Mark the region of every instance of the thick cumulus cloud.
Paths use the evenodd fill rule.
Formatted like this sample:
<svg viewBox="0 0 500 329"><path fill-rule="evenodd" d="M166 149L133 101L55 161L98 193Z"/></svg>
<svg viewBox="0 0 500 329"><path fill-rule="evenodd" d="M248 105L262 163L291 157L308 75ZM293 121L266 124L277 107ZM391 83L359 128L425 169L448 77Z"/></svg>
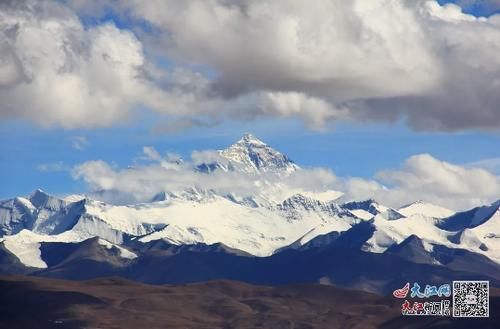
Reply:
<svg viewBox="0 0 500 329"><path fill-rule="evenodd" d="M25 118L46 126L57 124L67 128L105 126L125 118L132 107L139 100L137 92L140 69L144 61L140 42L130 32L118 30L114 25L107 24L86 30L77 17L70 11L54 2L2 2L0 9L0 51L2 58L0 65L0 114L3 118L10 117Z"/></svg>
<svg viewBox="0 0 500 329"><path fill-rule="evenodd" d="M61 126L65 128L88 128L108 126L127 119L136 106L145 105L155 110L176 112L176 107L163 107L175 101L175 93L171 95L161 89L148 70L152 68L146 61L142 44L131 31L119 29L111 23L85 27L75 13L60 3L53 1L9 1L0 3L0 117L4 119L13 118L27 119L43 126Z"/></svg>
<svg viewBox="0 0 500 329"><path fill-rule="evenodd" d="M258 94L262 97L246 99L253 106L232 108L232 115L243 117L262 115L299 116L312 127L321 127L326 121L343 119L391 121L405 118L413 128L428 130L454 130L474 128L498 129L500 122L499 99L500 77L500 16L478 18L463 13L459 6L451 4L441 6L436 1L366 0L348 1L339 0L301 1L262 1L193 0L189 1L125 1L127 7L138 17L150 23L162 31L160 40L154 38L156 49L180 61L204 65L213 69L218 75L209 88L217 95L236 102L246 95ZM297 95L308 101L297 101Z"/></svg>
<svg viewBox="0 0 500 329"><path fill-rule="evenodd" d="M405 120L414 129L431 130L497 129L500 125L500 41L500 15L479 18L463 13L460 6L452 4L443 5L431 0L362 0L272 1L222 0L150 1L128 0L91 1L70 0L65 2L24 0L2 2L0 9L0 114L2 118L25 118L47 126L56 124L67 128L106 126L127 118L134 107L146 108L166 115L166 122L155 127L155 131L173 132L198 125L210 127L226 119L248 120L263 117L299 117L309 128L324 128L328 122L341 120L388 121ZM130 22L127 28L119 29L109 23L85 27L77 16L89 17L103 15L111 11ZM463 1L462 6L471 6L471 2ZM497 1L483 1L490 6Z"/></svg>
<svg viewBox="0 0 500 329"><path fill-rule="evenodd" d="M143 202L149 201L159 192L172 192L177 193L194 188L200 191L213 191L222 195L234 195L240 197L260 197L270 201L280 202L294 193L308 194L329 191L337 191L344 195L337 202L374 198L383 204L394 207L398 207L420 199L456 210L461 210L495 201L500 193L500 177L487 170L477 167L455 165L435 158L428 154L415 155L407 159L401 169L380 171L371 179L355 177L338 177L328 169L316 168L302 169L286 177L269 173L257 176L248 173L216 171L208 175L192 170L196 165L222 160L216 151L196 151L192 153L191 161L183 162L171 155L163 156L152 147L144 147L144 153L149 162L127 168L117 168L103 161L88 161L77 166L72 170L73 178L85 180L93 196L112 203Z"/></svg>
<svg viewBox="0 0 500 329"><path fill-rule="evenodd" d="M257 90L288 91L302 91L310 95L332 98L338 101L361 98L396 96L418 93L433 88L439 67L426 40L426 34L416 11L407 7L403 1L318 1L313 4L305 1L190 1L138 2L134 4L134 12L169 33L164 45L169 53L181 60L203 63L215 68L220 75L213 86L215 90L224 95L232 96Z"/></svg>
<svg viewBox="0 0 500 329"><path fill-rule="evenodd" d="M358 178L348 178L343 181L342 188L345 193L344 198L351 199L358 199L375 198L381 202L393 206L397 206L409 203L419 199L458 210L462 210L471 207L492 202L498 199L500 192L500 177L485 169L472 166L461 166L438 160L427 153L409 157L401 169L380 171L373 179L369 180Z"/></svg>

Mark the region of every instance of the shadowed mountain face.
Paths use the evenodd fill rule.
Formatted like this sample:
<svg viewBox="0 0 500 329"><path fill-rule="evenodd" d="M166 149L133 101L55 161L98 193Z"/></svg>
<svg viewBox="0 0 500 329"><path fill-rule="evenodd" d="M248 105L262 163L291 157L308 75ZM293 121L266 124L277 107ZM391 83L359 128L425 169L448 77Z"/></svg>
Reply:
<svg viewBox="0 0 500 329"><path fill-rule="evenodd" d="M492 287L500 287L500 266L486 257L459 249L452 249L437 245L432 247L432 251L426 250L423 241L415 236L411 236L400 244L391 247L384 253L372 253L359 250L360 246L374 233L372 223L362 222L348 231L335 235L329 234L317 237L301 247L287 249L268 257L254 257L241 251L229 248L222 244L173 245L161 239L145 243L134 240L127 241L121 246L108 243L98 237L75 243L43 242L39 244L40 255L47 267L43 269L26 267L0 245L0 264L4 274L26 274L42 277L77 280L95 279L101 277L116 276L151 284L179 284L217 280L236 280L252 284L277 285L300 283L326 283L375 293L388 294L406 282L424 282L438 285L455 280L489 280Z"/></svg>
<svg viewBox="0 0 500 329"><path fill-rule="evenodd" d="M464 249L457 249L439 245L432 245L431 252L425 249L423 240L414 235L412 235L401 243L390 247L385 253L399 256L411 262L425 264L440 264L452 270L463 271L472 271L495 277L500 278L499 273L500 267L486 257L469 251Z"/></svg>
<svg viewBox="0 0 500 329"><path fill-rule="evenodd" d="M310 285L292 285L276 287L257 286L231 281L213 281L187 285L165 286L153 286L112 278L81 282L25 277L2 277L0 281L0 304L0 328L99 328L103 329L112 328L130 329L143 328L153 329L158 328L208 328L270 328L274 329L303 328L313 329L361 328L498 328L499 292L492 290L490 319L468 320L445 318L410 318L400 316L400 302L392 298L330 286Z"/></svg>
<svg viewBox="0 0 500 329"><path fill-rule="evenodd" d="M404 282L418 281L439 284L453 280L490 280L492 287L500 287L500 273L496 264L490 264L475 258L476 264L473 268L459 265L469 258L459 255L449 254L450 261L459 264L453 268L432 264L426 264L404 259L401 255L390 253L379 254L365 252L343 246L342 241L325 246L302 250L285 250L269 257L253 257L231 249L219 244L213 245L174 246L164 242L153 241L147 244L132 243L127 246L138 257L131 259L121 257L118 247L108 247L100 244L98 239L94 238L76 244L44 243L39 247L49 268L43 269L31 269L30 275L53 278L79 280L91 279L108 276L116 276L151 284L180 284L213 280L236 280L253 284L274 285L301 283L329 283L345 287L384 294L389 294Z"/></svg>

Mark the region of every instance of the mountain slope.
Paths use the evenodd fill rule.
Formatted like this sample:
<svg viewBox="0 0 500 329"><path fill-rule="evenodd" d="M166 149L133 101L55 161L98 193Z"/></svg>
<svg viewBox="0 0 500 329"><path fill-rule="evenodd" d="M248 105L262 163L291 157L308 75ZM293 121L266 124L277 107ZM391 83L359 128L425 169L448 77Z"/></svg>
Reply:
<svg viewBox="0 0 500 329"><path fill-rule="evenodd" d="M45 267L38 259L40 242L78 242L96 236L115 244L120 244L134 236L144 242L162 239L177 245L201 243L209 244L222 243L229 247L258 256L266 256L293 245L292 249L299 247L319 236L339 234L366 220L367 216L360 215L357 210L372 214L370 221L375 228L360 246L363 251L381 252L414 234L423 239L425 247L431 244L464 249L485 255L500 263L500 218L496 206L484 207L443 219L416 214L406 217L371 201L338 205L331 201L323 201L297 194L275 205L248 204L226 197L213 194L198 199L180 196L163 201L129 206L117 206L86 199L71 202L56 198L38 190L33 195L35 200L19 198L0 202L4 216L2 226L4 232L13 232L4 236L3 246L24 262L26 266ZM478 225L468 228L476 220ZM20 208L19 202L23 202L24 208ZM483 219L479 214L486 214Z"/></svg>
<svg viewBox="0 0 500 329"><path fill-rule="evenodd" d="M121 244L125 239L134 236L145 242L162 239L174 244L213 243L223 243L228 246L259 256L269 255L278 249L291 243L313 228L323 225L332 230L341 231L348 229L361 220L330 202L324 202L300 195L296 195L272 207L242 204L222 196L210 195L210 197L197 200L179 197L159 202L127 206L115 206L92 200L85 199L71 203L65 203L60 199L60 212L49 217L32 217L45 228L42 232L26 229L13 235L4 235L5 246L24 260L28 266L44 266L36 261L39 242L78 242L96 236L116 244ZM60 233L57 227L68 226L66 231ZM9 201L2 203L5 210L11 205ZM23 217L12 219L22 224ZM43 225L46 221L51 221L52 225ZM11 225L7 220L5 226Z"/></svg>
<svg viewBox="0 0 500 329"><path fill-rule="evenodd" d="M27 229L37 233L48 234L57 234L65 231L71 228L76 222L78 218L83 211L83 202L70 202L51 196L39 189L28 198L20 197L0 202L0 232L3 235L9 235L17 233L24 229Z"/></svg>
<svg viewBox="0 0 500 329"><path fill-rule="evenodd" d="M498 216L500 205L500 200L490 205L478 207L472 209L467 211L457 213L447 217L440 221L439 226L444 229L451 230L458 230L468 228L473 228L481 225L492 219L494 222Z"/></svg>
<svg viewBox="0 0 500 329"><path fill-rule="evenodd" d="M400 219L406 217L401 213L395 209L384 206L372 199L358 202L356 201L348 202L341 205L342 208L348 210L356 216L367 220L372 218L378 216L385 219L392 220Z"/></svg>
<svg viewBox="0 0 500 329"><path fill-rule="evenodd" d="M333 244L304 250L286 250L268 257L253 257L236 253L220 245L216 246L199 245L188 248L176 248L167 244L159 245L155 242L150 242L145 246L131 245L126 247L138 257L131 259L123 258L117 250L109 250L99 247L93 239L80 243L70 251L63 244L42 247L43 252L50 250L51 254L65 254L56 261L44 260L52 266L29 273L38 276L81 280L109 276L119 276L138 281L156 284L176 284L219 279L237 280L255 284L276 285L295 283L317 283L334 284L355 289L386 294L399 287L402 282L417 281L439 284L456 279L489 279L491 286L500 286L500 266L491 262L486 264L476 257L478 266L456 269L441 265L416 263L390 253L377 254L360 251L356 249ZM460 260L460 256L453 256L453 260Z"/></svg>
<svg viewBox="0 0 500 329"><path fill-rule="evenodd" d="M448 209L419 200L413 203L404 206L397 209L399 213L403 214L406 218L414 215L422 215L427 217L440 218L445 218L453 215L455 213Z"/></svg>

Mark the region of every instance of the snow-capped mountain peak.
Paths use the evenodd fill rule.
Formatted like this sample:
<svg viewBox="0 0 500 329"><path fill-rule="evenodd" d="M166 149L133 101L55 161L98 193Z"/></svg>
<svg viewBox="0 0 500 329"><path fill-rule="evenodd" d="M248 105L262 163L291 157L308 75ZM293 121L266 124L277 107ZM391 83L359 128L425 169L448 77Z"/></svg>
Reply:
<svg viewBox="0 0 500 329"><path fill-rule="evenodd" d="M128 238L133 237L144 243L155 240L163 240L180 245L198 243L221 243L255 256L267 256L298 241L299 247L318 236L326 235L317 245L331 242L335 237L364 223L373 226L368 235L363 233L362 250L372 252L383 252L392 245L400 243L411 234L415 234L426 243L437 244L452 248L464 248L487 256L499 263L500 237L498 230L500 219L499 203L470 210L445 219L436 219L435 214L429 216L416 210L427 209L428 204L420 201L399 209L403 211L416 207L415 214L408 216L370 200L339 205L334 201L320 200L311 195L297 193L280 202L261 204L259 198L243 198L233 195L218 195L212 191L193 188L179 193L160 193L155 202L133 205L112 205L90 199L70 202L37 190L31 196L0 201L0 237L6 241L5 247L22 260L25 247L34 255L38 255L40 242L77 242L94 237L99 237L115 244L123 245ZM34 241L26 240L27 231L38 236Z"/></svg>
<svg viewBox="0 0 500 329"><path fill-rule="evenodd" d="M30 202L37 208L45 204L50 200L50 196L42 190L40 189L36 189L29 197Z"/></svg>
<svg viewBox="0 0 500 329"><path fill-rule="evenodd" d="M283 174L288 174L293 172L300 168L287 156L274 149L253 135L248 133L235 143L223 150L218 151L221 161L210 163L205 163L198 165L197 169L202 172L209 173L215 170L234 171L239 171L252 174L270 173Z"/></svg>
<svg viewBox="0 0 500 329"><path fill-rule="evenodd" d="M72 194L63 198L63 201L65 201L69 203L78 202L83 200L87 198L86 197L85 195L76 194Z"/></svg>
<svg viewBox="0 0 500 329"><path fill-rule="evenodd" d="M245 133L247 134L243 135L241 139L234 144L243 145L264 146L268 146L265 143L250 133Z"/></svg>
<svg viewBox="0 0 500 329"><path fill-rule="evenodd" d="M348 210L355 215L360 218L366 219L370 219L379 214L385 212L388 208L379 204L378 202L373 199L369 199L362 201L353 201L342 204L341 207Z"/></svg>
<svg viewBox="0 0 500 329"><path fill-rule="evenodd" d="M397 211L407 217L417 214L422 215L429 217L440 218L445 218L450 216L454 214L454 212L448 209L426 202L422 200L417 201L401 207Z"/></svg>
<svg viewBox="0 0 500 329"><path fill-rule="evenodd" d="M480 207L475 213L471 221L471 226L473 227L478 226L486 222L496 215L496 214L500 213L500 200L497 200L497 201L493 203L489 206Z"/></svg>
<svg viewBox="0 0 500 329"><path fill-rule="evenodd" d="M251 134L245 134L239 141L224 150L220 151L220 155L234 165L235 168L251 173L273 172L278 173L282 172L287 173L293 172L299 168L295 163L285 155L272 148Z"/></svg>

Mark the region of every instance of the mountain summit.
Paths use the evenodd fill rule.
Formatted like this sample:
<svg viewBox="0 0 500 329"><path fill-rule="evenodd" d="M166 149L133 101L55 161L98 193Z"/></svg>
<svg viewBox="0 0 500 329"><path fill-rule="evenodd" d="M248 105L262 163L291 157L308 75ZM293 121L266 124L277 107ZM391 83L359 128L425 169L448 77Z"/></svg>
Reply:
<svg viewBox="0 0 500 329"><path fill-rule="evenodd" d="M240 140L236 142L236 144L243 145L249 145L262 146L266 146L266 144L262 141L250 133L246 133Z"/></svg>
<svg viewBox="0 0 500 329"><path fill-rule="evenodd" d="M252 174L272 173L281 174L288 174L300 169L289 157L274 149L250 133L247 133L238 141L226 149L217 151L221 160L211 163L205 163L198 166L197 169L203 172L209 173L215 170L234 171L239 171Z"/></svg>
<svg viewBox="0 0 500 329"><path fill-rule="evenodd" d="M250 173L262 173L266 172L281 173L290 173L295 171L300 168L288 157L272 148L251 134L247 133L238 141L226 149L219 152L222 157L228 160L229 163L237 170L241 170Z"/></svg>

